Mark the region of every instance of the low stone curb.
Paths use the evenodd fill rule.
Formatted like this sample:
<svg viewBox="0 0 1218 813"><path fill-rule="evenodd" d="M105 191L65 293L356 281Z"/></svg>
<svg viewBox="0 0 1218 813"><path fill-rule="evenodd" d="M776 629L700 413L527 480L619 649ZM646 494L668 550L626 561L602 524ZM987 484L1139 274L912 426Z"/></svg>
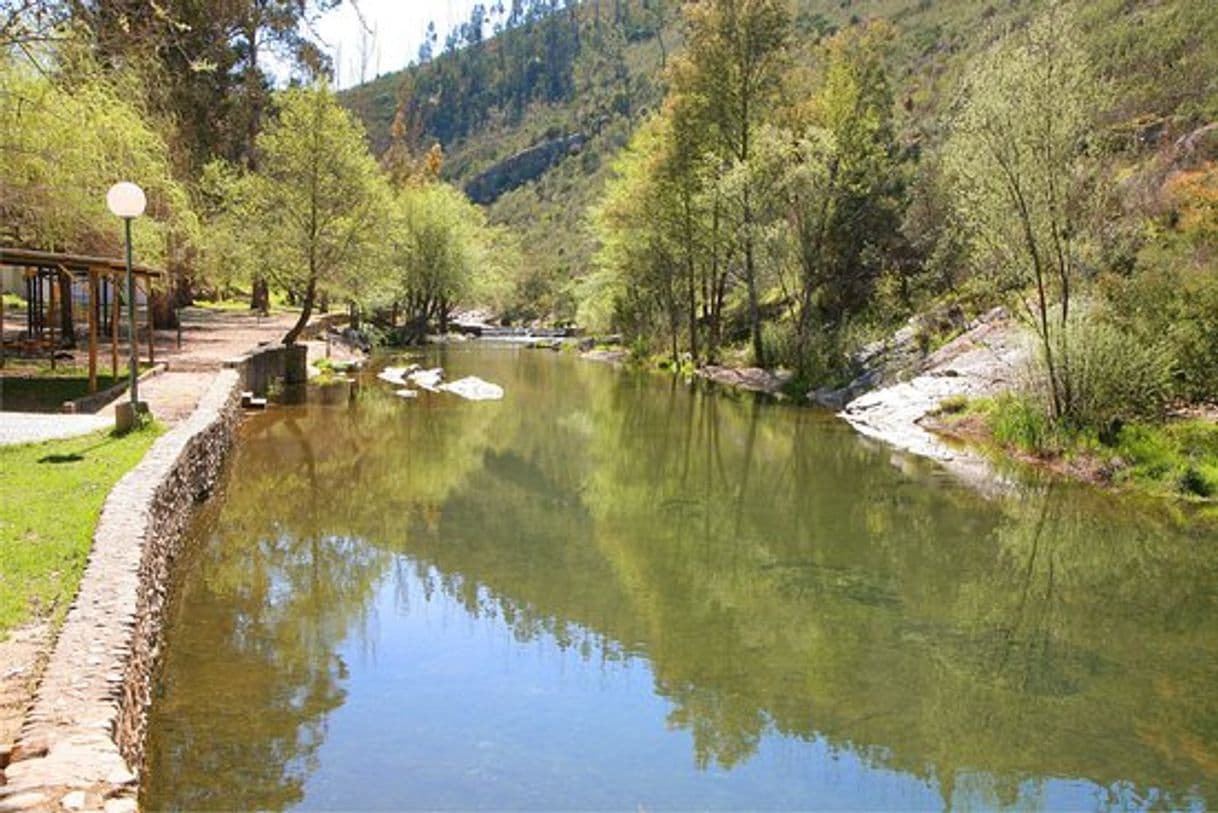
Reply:
<svg viewBox="0 0 1218 813"><path fill-rule="evenodd" d="M40 686L0 785L0 811L42 809L101 810L112 813L136 810L147 713L161 639L160 630L174 561L194 504L207 496L214 486L240 416L239 399L243 376L237 369L220 370L192 416L157 440L144 459L117 484L105 501L82 583L50 658Z"/></svg>

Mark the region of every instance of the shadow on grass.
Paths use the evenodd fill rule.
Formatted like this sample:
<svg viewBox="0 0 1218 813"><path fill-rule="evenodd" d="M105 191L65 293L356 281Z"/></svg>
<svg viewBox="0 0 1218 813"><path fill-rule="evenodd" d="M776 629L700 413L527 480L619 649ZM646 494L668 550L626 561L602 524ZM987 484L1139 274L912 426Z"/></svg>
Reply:
<svg viewBox="0 0 1218 813"><path fill-rule="evenodd" d="M82 449L67 452L51 454L38 458L36 462L42 464L62 464L86 461L88 454L111 445L134 432L140 432L153 427L152 422L145 422L122 434L113 431L108 433L100 441Z"/></svg>
<svg viewBox="0 0 1218 813"><path fill-rule="evenodd" d="M48 455L38 459L37 463L43 463L58 464L83 461L85 459L84 455L77 453L63 454Z"/></svg>

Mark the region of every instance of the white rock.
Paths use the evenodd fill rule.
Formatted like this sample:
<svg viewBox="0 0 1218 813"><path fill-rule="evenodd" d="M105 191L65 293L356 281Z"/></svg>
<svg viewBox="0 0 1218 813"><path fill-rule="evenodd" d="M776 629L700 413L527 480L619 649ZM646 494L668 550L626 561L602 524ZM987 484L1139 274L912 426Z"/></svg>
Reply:
<svg viewBox="0 0 1218 813"><path fill-rule="evenodd" d="M504 390L500 386L485 381L475 376L468 376L457 381L443 385L439 388L469 400L498 400L504 398Z"/></svg>
<svg viewBox="0 0 1218 813"><path fill-rule="evenodd" d="M413 399L418 397L418 391L405 388L395 390L394 394L399 397L409 399Z"/></svg>
<svg viewBox="0 0 1218 813"><path fill-rule="evenodd" d="M377 375L378 379L401 386L405 384L405 376L408 372L408 368L402 367L386 367Z"/></svg>
<svg viewBox="0 0 1218 813"><path fill-rule="evenodd" d="M409 373L407 380L419 387L430 392L438 392L440 383L443 377L443 372L442 368L417 370Z"/></svg>
<svg viewBox="0 0 1218 813"><path fill-rule="evenodd" d="M106 781L111 785L120 786L135 784L137 780L137 776L132 772L124 768L120 768L113 771L106 777Z"/></svg>
<svg viewBox="0 0 1218 813"><path fill-rule="evenodd" d="M128 797L120 797L107 800L104 807L105 813L137 813L138 809L138 805L135 799Z"/></svg>
<svg viewBox="0 0 1218 813"><path fill-rule="evenodd" d="M87 801L85 792L81 790L77 790L67 794L61 799L61 804L65 809L74 811L83 809L86 805Z"/></svg>

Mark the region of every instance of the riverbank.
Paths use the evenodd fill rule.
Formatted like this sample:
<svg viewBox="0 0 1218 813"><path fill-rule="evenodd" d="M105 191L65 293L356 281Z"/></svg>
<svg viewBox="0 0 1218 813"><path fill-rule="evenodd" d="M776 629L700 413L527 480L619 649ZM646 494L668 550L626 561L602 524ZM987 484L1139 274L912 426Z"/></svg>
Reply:
<svg viewBox="0 0 1218 813"><path fill-rule="evenodd" d="M1028 357L1028 346L1019 329L1005 309L995 309L969 325L963 333L923 359L914 361L910 367L888 374L893 380L880 382L876 388L850 398L837 414L860 433L907 452L936 461L973 484L989 488L999 484L1001 479L993 469L987 454L980 448L938 431L931 419L945 401L989 397L1015 388ZM860 379L866 381L870 371Z"/></svg>

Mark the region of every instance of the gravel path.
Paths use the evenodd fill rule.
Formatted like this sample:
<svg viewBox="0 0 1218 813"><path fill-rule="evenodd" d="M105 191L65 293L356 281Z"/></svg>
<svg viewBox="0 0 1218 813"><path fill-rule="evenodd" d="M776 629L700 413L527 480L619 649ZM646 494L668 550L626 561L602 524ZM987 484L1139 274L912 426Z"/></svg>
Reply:
<svg viewBox="0 0 1218 813"><path fill-rule="evenodd" d="M113 426L113 417L105 417L101 415L77 415L46 413L32 413L0 412L0 445L7 445L37 442L54 439L75 437Z"/></svg>
<svg viewBox="0 0 1218 813"><path fill-rule="evenodd" d="M183 311L182 346L178 347L176 331L160 330L156 332L157 360L168 363L169 371L146 379L140 383L140 399L149 402L151 413L160 421L172 426L189 416L225 360L241 355L261 343L279 341L296 319L296 314L287 313L262 318L248 312L188 308ZM125 393L95 414L73 414L0 412L0 445L21 444L84 435L99 430L113 427L115 404L127 397Z"/></svg>

